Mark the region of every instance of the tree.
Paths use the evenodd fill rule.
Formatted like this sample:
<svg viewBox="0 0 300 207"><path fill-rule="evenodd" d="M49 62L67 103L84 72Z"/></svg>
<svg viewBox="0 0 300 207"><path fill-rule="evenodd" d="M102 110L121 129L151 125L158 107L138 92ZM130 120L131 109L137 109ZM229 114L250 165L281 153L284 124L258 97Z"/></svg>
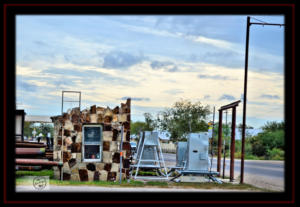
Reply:
<svg viewBox="0 0 300 207"><path fill-rule="evenodd" d="M32 132L35 128L36 132L36 136L38 136L41 132L45 137L49 131L51 133L51 137L53 137L54 132L54 128L52 124L44 124L46 123L35 124L31 122L24 122L24 136L30 137L33 136Z"/></svg>
<svg viewBox="0 0 300 207"><path fill-rule="evenodd" d="M171 135L171 141L178 141L186 139L188 133L195 132L208 131L208 125L205 120L210 113L209 106L204 106L199 102L193 103L188 100L180 100L174 104L172 108L167 108L163 111L159 113L157 120L157 125L160 129L169 131Z"/></svg>
<svg viewBox="0 0 300 207"><path fill-rule="evenodd" d="M156 121L155 121L150 113L144 113L145 121L145 125L146 123L144 130L145 131L151 131L155 129L157 124L156 125Z"/></svg>
<svg viewBox="0 0 300 207"><path fill-rule="evenodd" d="M150 113L144 113L145 121L145 122L138 121L136 122L132 122L131 125L131 134L133 134L138 135L140 131L153 131L156 127L156 121L152 116Z"/></svg>
<svg viewBox="0 0 300 207"><path fill-rule="evenodd" d="M264 131L256 136L251 138L250 142L252 146L252 153L255 155L260 156L264 156L269 159L269 158L276 157L273 155L280 151L279 155L281 155L284 149L284 122L279 123L275 122L268 122L262 127Z"/></svg>
<svg viewBox="0 0 300 207"><path fill-rule="evenodd" d="M261 128L265 131L271 131L284 130L285 128L285 124L284 122L280 122L278 123L275 121L270 121L272 122L268 122Z"/></svg>
<svg viewBox="0 0 300 207"><path fill-rule="evenodd" d="M140 131L144 131L145 127L146 129L146 123L144 122L138 121L136 122L132 122L131 125L131 134L138 135Z"/></svg>
<svg viewBox="0 0 300 207"><path fill-rule="evenodd" d="M24 124L24 136L31 137L32 136L32 132L34 128L33 124L34 125L32 122L29 122L25 121Z"/></svg>
<svg viewBox="0 0 300 207"><path fill-rule="evenodd" d="M50 133L51 135L51 137L53 137L54 127L50 124L41 123L39 127L38 126L37 131L38 133L36 134L42 133L44 136L47 136L47 133Z"/></svg>
<svg viewBox="0 0 300 207"><path fill-rule="evenodd" d="M241 122L237 127L239 130L240 131L242 131L243 125ZM246 129L253 129L255 128L249 125L246 125Z"/></svg>

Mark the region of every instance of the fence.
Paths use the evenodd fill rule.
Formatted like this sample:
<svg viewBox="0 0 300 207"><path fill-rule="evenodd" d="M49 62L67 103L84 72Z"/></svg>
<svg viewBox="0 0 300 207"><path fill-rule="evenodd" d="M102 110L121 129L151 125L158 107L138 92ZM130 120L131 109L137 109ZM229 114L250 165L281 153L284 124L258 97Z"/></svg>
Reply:
<svg viewBox="0 0 300 207"><path fill-rule="evenodd" d="M162 152L165 153L176 153L176 144L175 144L172 142L168 143L159 143L161 144Z"/></svg>

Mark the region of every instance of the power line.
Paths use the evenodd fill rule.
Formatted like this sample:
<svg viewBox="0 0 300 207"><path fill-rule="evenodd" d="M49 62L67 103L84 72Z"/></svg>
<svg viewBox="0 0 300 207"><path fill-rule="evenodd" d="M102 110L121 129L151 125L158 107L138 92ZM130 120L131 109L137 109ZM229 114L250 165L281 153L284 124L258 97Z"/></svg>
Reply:
<svg viewBox="0 0 300 207"><path fill-rule="evenodd" d="M286 25L284 24L271 23L265 22L263 21L253 17L249 17L249 25L255 24L256 25L260 25L265 26L263 25L276 26L281 26L279 27L284 26ZM250 20L251 18L256 20L260 22L251 22Z"/></svg>
<svg viewBox="0 0 300 207"><path fill-rule="evenodd" d="M263 23L268 23L266 22L265 22L256 18L252 17L251 18Z"/></svg>

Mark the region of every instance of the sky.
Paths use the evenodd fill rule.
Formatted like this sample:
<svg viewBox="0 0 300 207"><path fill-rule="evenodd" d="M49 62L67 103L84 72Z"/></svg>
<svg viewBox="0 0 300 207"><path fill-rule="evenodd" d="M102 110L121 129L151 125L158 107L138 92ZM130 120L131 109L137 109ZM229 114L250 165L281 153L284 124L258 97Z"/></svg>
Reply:
<svg viewBox="0 0 300 207"><path fill-rule="evenodd" d="M216 122L218 118L217 110L222 106L243 98L246 27L246 15L160 15L22 15L16 15L16 101L17 109L25 109L26 115L41 115L52 116L61 114L61 102L62 90L81 91L81 109L95 105L113 108L125 102L127 97L132 97L132 121L144 121L143 113L151 113L155 118L157 113L168 107L172 107L175 102L183 99L187 99L193 102L200 101L204 106L208 105L212 111L216 107ZM268 121L284 121L284 27L251 25L250 33L247 102L247 124L257 128L261 127ZM252 22L262 21L272 23L284 23L284 16L253 16ZM243 101L237 108L237 124L242 122ZM77 105L75 103L64 103L64 111ZM69 93L65 100L79 100L75 95ZM231 119L231 111L228 111L228 123ZM211 113L207 120L212 120Z"/></svg>

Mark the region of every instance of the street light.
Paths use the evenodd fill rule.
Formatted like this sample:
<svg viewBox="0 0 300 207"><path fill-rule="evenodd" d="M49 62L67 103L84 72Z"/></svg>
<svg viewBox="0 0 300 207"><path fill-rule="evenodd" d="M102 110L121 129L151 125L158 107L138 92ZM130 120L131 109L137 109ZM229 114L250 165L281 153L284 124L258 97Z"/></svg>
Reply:
<svg viewBox="0 0 300 207"><path fill-rule="evenodd" d="M254 19L259 21L261 22L252 22L250 21L251 17L249 15L247 18L246 35L246 39L245 58L245 66L244 85L244 95L243 102L244 100L243 107L243 117L242 136L242 140L241 159L241 168L240 183L243 183L244 177L244 160L245 142L245 138L246 118L246 111L247 93L247 86L248 66L248 57L249 41L249 37L250 27L253 23L253 25L272 26L284 26L284 24L280 24L270 23L263 22L257 19L252 17Z"/></svg>

